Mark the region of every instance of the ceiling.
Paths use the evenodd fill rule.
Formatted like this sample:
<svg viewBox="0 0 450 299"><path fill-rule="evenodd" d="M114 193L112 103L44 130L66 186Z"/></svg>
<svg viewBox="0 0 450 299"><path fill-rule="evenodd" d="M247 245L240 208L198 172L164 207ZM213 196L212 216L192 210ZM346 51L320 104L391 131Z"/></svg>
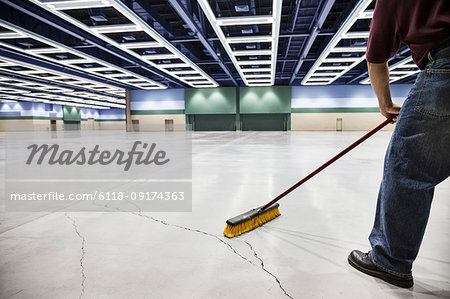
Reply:
<svg viewBox="0 0 450 299"><path fill-rule="evenodd" d="M0 0L0 99L66 103L95 108L124 108L125 89L156 89L193 87L293 85L369 84L364 54L375 0L367 0L132 0ZM391 83L412 83L418 70L412 62L408 48L403 44L397 55L390 59Z"/></svg>

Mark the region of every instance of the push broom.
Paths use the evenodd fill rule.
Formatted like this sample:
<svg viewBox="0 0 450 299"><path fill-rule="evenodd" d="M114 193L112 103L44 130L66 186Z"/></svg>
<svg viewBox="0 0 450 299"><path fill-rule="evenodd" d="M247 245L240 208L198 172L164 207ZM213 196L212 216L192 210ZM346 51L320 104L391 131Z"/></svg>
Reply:
<svg viewBox="0 0 450 299"><path fill-rule="evenodd" d="M223 234L227 237L232 238L254 229L275 218L280 215L279 206L278 201L287 195L320 172L370 137L387 125L393 121L392 118L388 118L375 128L349 146L301 180L269 202L265 205L251 210L226 221L227 224Z"/></svg>

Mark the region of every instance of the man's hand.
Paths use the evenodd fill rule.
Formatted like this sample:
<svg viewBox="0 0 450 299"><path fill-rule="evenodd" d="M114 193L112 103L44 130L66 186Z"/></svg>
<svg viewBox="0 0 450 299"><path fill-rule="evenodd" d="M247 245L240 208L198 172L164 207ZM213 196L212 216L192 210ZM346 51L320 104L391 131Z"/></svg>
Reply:
<svg viewBox="0 0 450 299"><path fill-rule="evenodd" d="M389 72L388 63L372 63L368 62L368 70L371 84L374 91L377 97L379 104L381 114L388 118L392 118L394 123L395 122L402 106L393 103L391 97L389 81Z"/></svg>
<svg viewBox="0 0 450 299"><path fill-rule="evenodd" d="M392 102L390 106L380 106L380 110L381 114L387 118L392 118L393 120L393 122L395 122L399 114L401 107L400 105L393 103Z"/></svg>

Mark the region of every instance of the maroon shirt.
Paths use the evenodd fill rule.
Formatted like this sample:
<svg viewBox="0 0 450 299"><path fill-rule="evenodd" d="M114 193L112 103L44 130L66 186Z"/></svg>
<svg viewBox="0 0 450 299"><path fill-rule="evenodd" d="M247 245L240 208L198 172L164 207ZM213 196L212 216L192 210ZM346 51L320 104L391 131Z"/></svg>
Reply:
<svg viewBox="0 0 450 299"><path fill-rule="evenodd" d="M424 69L427 62L427 53L437 44L446 38L450 37L450 0L377 0L371 26L366 55L367 61L373 63L384 63L399 50L400 42L405 43L411 50L412 57L414 61L420 69Z"/></svg>

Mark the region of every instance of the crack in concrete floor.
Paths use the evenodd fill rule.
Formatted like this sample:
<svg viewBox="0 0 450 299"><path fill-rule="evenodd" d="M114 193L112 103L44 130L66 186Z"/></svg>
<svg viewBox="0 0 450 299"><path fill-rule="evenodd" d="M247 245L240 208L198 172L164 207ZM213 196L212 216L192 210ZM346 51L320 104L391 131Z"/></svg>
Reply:
<svg viewBox="0 0 450 299"><path fill-rule="evenodd" d="M252 252L254 257L260 261L260 266L254 263L241 254L229 243L225 241L217 235L209 233L204 231L166 222L160 219L154 218L154 217L142 214L142 210L137 204L131 203L138 208L138 212L132 212L116 208L117 211L129 213L136 216L145 218L158 223L166 226L170 226L192 232L202 234L206 236L214 238L232 250L234 254L252 265L262 269L267 274L274 278L282 292L289 298L294 299L283 287L281 282L277 276L271 272L266 269L263 259L259 256L253 246L247 241L239 241L245 243L249 247ZM81 284L81 291L79 299L81 299L85 292L85 282L86 278L84 264L84 257L86 253L85 248L86 238L80 234L78 228L76 221L66 213L64 213L65 217L71 220L73 228L80 239L82 239L81 251L82 253L80 260L81 272L82 279ZM106 204L104 207L111 209L111 207Z"/></svg>
<svg viewBox="0 0 450 299"><path fill-rule="evenodd" d="M191 228L182 226L175 224L171 224L159 219L147 215L143 215L140 207L132 203L134 205L140 210L136 213L137 212L128 212L139 217L143 217L167 226L171 226L196 233L199 233L216 239L222 243L227 246L237 255L242 259L251 264L259 268L259 266L255 264L251 261L242 255L229 243L225 241L217 235L196 229ZM273 277L277 283L280 289L283 291L284 295L292 299L294 298L289 294L287 292L283 287L278 277L266 269L264 262L257 253L252 245L247 241L240 241L247 244L253 253L254 257L260 261L260 268L269 275ZM118 210L123 212L127 212L127 211L122 210L115 208ZM110 208L106 204L105 207Z"/></svg>
<svg viewBox="0 0 450 299"><path fill-rule="evenodd" d="M266 269L264 262L257 253L253 246L247 241L243 241L249 246L250 249L253 253L254 257L258 259L259 260L261 264L261 268L267 273L275 279L278 284L280 289L283 291L286 296L293 299L293 297L287 293L287 292L283 287L280 281L277 276L272 273Z"/></svg>
<svg viewBox="0 0 450 299"><path fill-rule="evenodd" d="M84 258L86 253L85 246L86 238L80 234L77 224L74 218L70 217L67 213L64 213L65 217L69 219L72 223L74 230L78 237L82 240L81 247L80 268L81 266L81 290L79 298L80 299L82 298L85 292L85 282L86 278L84 264Z"/></svg>

